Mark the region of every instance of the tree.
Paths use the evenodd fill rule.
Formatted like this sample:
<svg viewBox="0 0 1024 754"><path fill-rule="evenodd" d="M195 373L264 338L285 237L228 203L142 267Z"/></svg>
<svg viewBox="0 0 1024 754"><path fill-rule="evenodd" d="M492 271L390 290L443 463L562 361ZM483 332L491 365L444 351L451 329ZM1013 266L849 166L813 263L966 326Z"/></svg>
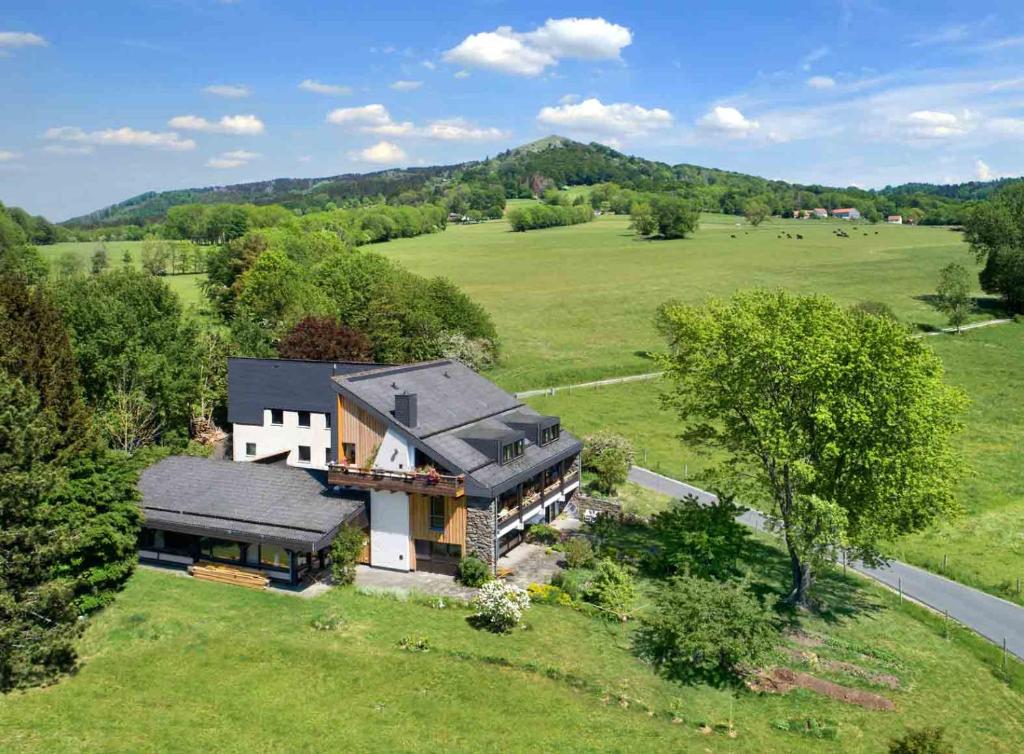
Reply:
<svg viewBox="0 0 1024 754"><path fill-rule="evenodd" d="M98 424L110 446L122 452L130 454L156 441L160 431L160 422L155 408L142 390L129 380L128 376L123 376L101 407L98 418Z"/></svg>
<svg viewBox="0 0 1024 754"><path fill-rule="evenodd" d="M961 428L966 399L962 392L943 383L942 363L921 340L911 338L904 328L888 319L854 314L822 296L797 297L783 291L757 290L738 294L730 301L713 300L701 307L670 303L659 312L659 327L670 348L664 361L671 387L665 402L679 413L688 441L722 451L726 458L718 474L724 482L761 498L778 518L791 564L792 586L789 601L808 606L815 567L841 545L871 562L880 560L879 542L921 529L957 510L953 488L963 468L951 439Z"/></svg>
<svg viewBox="0 0 1024 754"><path fill-rule="evenodd" d="M888 749L889 754L954 754L954 747L945 739L944 730L940 727L908 730L902 737L890 741Z"/></svg>
<svg viewBox="0 0 1024 754"><path fill-rule="evenodd" d="M168 262L170 255L170 245L167 241L151 236L144 241L141 252L141 266L144 271L153 276L166 275Z"/></svg>
<svg viewBox="0 0 1024 754"><path fill-rule="evenodd" d="M611 495L625 482L634 459L635 453L631 442L624 437L606 432L600 432L585 438L582 465L583 469L592 473L594 477L593 484L596 490L604 494Z"/></svg>
<svg viewBox="0 0 1024 754"><path fill-rule="evenodd" d="M657 196L652 199L651 205L658 228L659 234L666 239L683 238L697 229L699 221L699 210L686 200L676 196Z"/></svg>
<svg viewBox="0 0 1024 754"><path fill-rule="evenodd" d="M91 259L91 271L94 275L102 273L108 266L108 258L106 246L101 243L95 249Z"/></svg>
<svg viewBox="0 0 1024 754"><path fill-rule="evenodd" d="M985 264L978 278L984 291L1001 295L1010 310L1016 312L1024 311L1024 184L1017 183L1003 189L990 201L979 204L969 213L964 224L965 236L977 260Z"/></svg>
<svg viewBox="0 0 1024 754"><path fill-rule="evenodd" d="M53 462L54 434L39 409L38 397L18 380L0 371L0 542L0 692L37 684L73 667L75 660L74 641L80 632L74 600L72 579L57 575L55 571L68 540L68 530L53 525L47 498L56 486L59 470Z"/></svg>
<svg viewBox="0 0 1024 754"><path fill-rule="evenodd" d="M659 229L650 203L646 202L637 202L632 206L630 227L636 231L639 235L646 236L652 235Z"/></svg>
<svg viewBox="0 0 1024 754"><path fill-rule="evenodd" d="M368 338L359 331L341 324L331 317L308 316L298 322L281 340L277 346L278 354L284 359L307 359L325 361L371 361L372 347Z"/></svg>
<svg viewBox="0 0 1024 754"><path fill-rule="evenodd" d="M126 268L130 268L133 266L133 262L131 253L127 248L123 250L122 259L122 266Z"/></svg>
<svg viewBox="0 0 1024 754"><path fill-rule="evenodd" d="M968 319L973 303L970 276L967 270L957 263L950 263L941 269L937 292L937 304L939 309L947 314L949 325L954 326L959 334L962 326Z"/></svg>
<svg viewBox="0 0 1024 754"><path fill-rule="evenodd" d="M658 543L657 551L651 557L651 563L658 572L669 575L680 574L694 575L703 578L724 579L738 574L738 563L749 542L749 530L736 519L744 510L735 504L729 496L719 495L718 502L704 506L693 496L675 502L668 508L655 514L650 521L651 531Z"/></svg>
<svg viewBox="0 0 1024 754"><path fill-rule="evenodd" d="M358 560L366 544L366 535L363 530L353 526L344 525L340 528L331 546L331 565L333 580L338 584L347 585L354 582Z"/></svg>
<svg viewBox="0 0 1024 754"><path fill-rule="evenodd" d="M753 226L758 226L771 215L771 210L767 203L759 199L755 198L747 201L744 206L744 214L749 223Z"/></svg>
<svg viewBox="0 0 1024 754"><path fill-rule="evenodd" d="M12 275L23 279L32 284L44 281L48 272L46 264L36 248L29 244L26 234L16 221L12 219L1 203L0 205L0 275Z"/></svg>
<svg viewBox="0 0 1024 754"><path fill-rule="evenodd" d="M742 583L712 581L686 576L678 576L671 579L657 594L655 611L646 618L635 639L638 653L661 669L669 677L686 681L702 680L717 683L735 681L745 667L755 667L768 660L777 641L776 620L771 602L758 600Z"/></svg>
<svg viewBox="0 0 1024 754"><path fill-rule="evenodd" d="M597 564L594 577L590 583L586 596L587 601L591 602L621 622L626 622L636 600L636 588L632 575L625 567L607 559L601 559Z"/></svg>
<svg viewBox="0 0 1024 754"><path fill-rule="evenodd" d="M81 273L84 267L82 257L74 251L69 250L62 253L57 262L57 273L59 277L64 278L72 277Z"/></svg>

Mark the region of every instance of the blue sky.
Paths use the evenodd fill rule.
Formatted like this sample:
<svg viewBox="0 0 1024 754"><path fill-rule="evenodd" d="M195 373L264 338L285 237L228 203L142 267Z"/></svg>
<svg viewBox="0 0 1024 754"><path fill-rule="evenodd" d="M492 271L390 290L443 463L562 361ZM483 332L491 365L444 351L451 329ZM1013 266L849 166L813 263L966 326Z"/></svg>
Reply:
<svg viewBox="0 0 1024 754"><path fill-rule="evenodd" d="M551 133L610 144L626 152L674 163L687 162L803 182L874 187L914 180L948 182L1024 174L1024 7L1018 2L851 0L604 3L600 2L345 3L256 0L144 0L71 4L63 0L5 0L0 11L0 92L6 111L0 119L0 200L60 220L147 191L453 162L482 157Z"/></svg>

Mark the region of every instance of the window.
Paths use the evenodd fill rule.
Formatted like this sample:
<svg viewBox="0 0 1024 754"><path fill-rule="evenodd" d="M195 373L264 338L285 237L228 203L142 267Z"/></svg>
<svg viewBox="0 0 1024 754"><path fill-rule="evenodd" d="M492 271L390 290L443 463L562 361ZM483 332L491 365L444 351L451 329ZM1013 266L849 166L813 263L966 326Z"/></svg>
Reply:
<svg viewBox="0 0 1024 754"><path fill-rule="evenodd" d="M346 464L353 465L356 463L356 447L354 443L342 443L343 451Z"/></svg>
<svg viewBox="0 0 1024 754"><path fill-rule="evenodd" d="M288 553L285 549L275 545L261 544L259 547L259 562L261 566L270 568L285 569L290 569L290 561Z"/></svg>
<svg viewBox="0 0 1024 754"><path fill-rule="evenodd" d="M429 502L429 526L432 531L443 531L445 523L445 500L443 496L431 496Z"/></svg>
<svg viewBox="0 0 1024 754"><path fill-rule="evenodd" d="M325 450L325 464L330 464L333 462L332 455L332 449L328 446Z"/></svg>
<svg viewBox="0 0 1024 754"><path fill-rule="evenodd" d="M450 544L438 542L430 542L430 551L432 556L454 558L461 558L461 546L457 544Z"/></svg>
<svg viewBox="0 0 1024 754"><path fill-rule="evenodd" d="M271 424L275 426L283 426L283 409L271 409Z"/></svg>
<svg viewBox="0 0 1024 754"><path fill-rule="evenodd" d="M202 537L200 540L200 552L204 557L221 560L241 561L242 557L241 546L239 543L214 538Z"/></svg>
<svg viewBox="0 0 1024 754"><path fill-rule="evenodd" d="M298 411L298 426L303 427L310 427L311 423L311 415L309 411Z"/></svg>
<svg viewBox="0 0 1024 754"><path fill-rule="evenodd" d="M247 457L251 457L256 455L256 443L252 442L247 442L245 445L245 453Z"/></svg>
<svg viewBox="0 0 1024 754"><path fill-rule="evenodd" d="M524 451L524 440L516 440L518 441L503 445L502 448L501 463L504 464L516 459L522 456Z"/></svg>
<svg viewBox="0 0 1024 754"><path fill-rule="evenodd" d="M325 421L325 428L330 429L332 425L331 422L331 415L330 413L326 413L325 415L324 413Z"/></svg>
<svg viewBox="0 0 1024 754"><path fill-rule="evenodd" d="M547 445L559 439L560 433L560 424L555 424L549 427L542 428L541 433L541 445Z"/></svg>
<svg viewBox="0 0 1024 754"><path fill-rule="evenodd" d="M298 458L299 462L304 463L309 463L311 459L311 451L310 446L303 446L299 445L298 448Z"/></svg>

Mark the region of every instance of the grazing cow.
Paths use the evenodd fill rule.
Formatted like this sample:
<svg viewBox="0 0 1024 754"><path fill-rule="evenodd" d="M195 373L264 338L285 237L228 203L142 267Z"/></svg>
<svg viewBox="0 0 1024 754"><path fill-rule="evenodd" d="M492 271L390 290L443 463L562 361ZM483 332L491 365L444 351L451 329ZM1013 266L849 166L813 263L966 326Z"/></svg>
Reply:
<svg viewBox="0 0 1024 754"><path fill-rule="evenodd" d="M804 237L800 234L797 234L796 237L797 240L802 240L803 238Z"/></svg>

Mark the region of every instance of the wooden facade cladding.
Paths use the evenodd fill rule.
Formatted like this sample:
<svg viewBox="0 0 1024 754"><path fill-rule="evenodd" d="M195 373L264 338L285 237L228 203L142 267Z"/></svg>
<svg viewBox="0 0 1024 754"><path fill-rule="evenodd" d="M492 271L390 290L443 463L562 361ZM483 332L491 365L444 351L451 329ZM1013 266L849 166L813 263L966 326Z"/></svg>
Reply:
<svg viewBox="0 0 1024 754"><path fill-rule="evenodd" d="M343 443L350 443L355 445L356 452L355 465L360 468L372 465L376 453L386 433L386 428L383 423L359 406L345 403L340 395L338 397L339 435L338 441L339 446L335 451L336 457L339 461L344 459Z"/></svg>
<svg viewBox="0 0 1024 754"><path fill-rule="evenodd" d="M422 494L409 494L410 524L410 538L460 545L465 548L466 540L467 510L465 498L445 497L445 528L441 531L430 529L430 496Z"/></svg>

